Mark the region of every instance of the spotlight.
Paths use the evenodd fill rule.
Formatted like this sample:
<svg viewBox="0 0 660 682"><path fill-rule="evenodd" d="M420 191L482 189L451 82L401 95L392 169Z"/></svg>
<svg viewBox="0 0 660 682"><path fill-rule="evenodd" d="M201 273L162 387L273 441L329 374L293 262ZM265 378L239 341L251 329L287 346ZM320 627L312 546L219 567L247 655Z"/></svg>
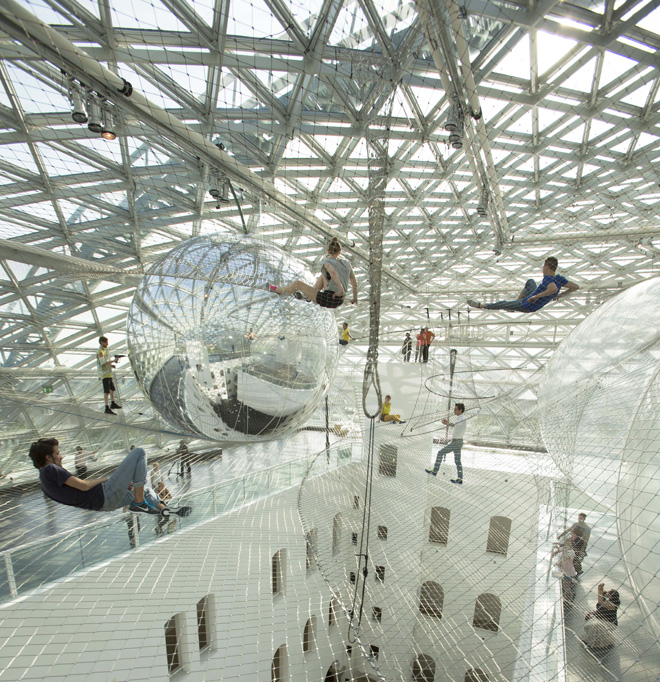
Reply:
<svg viewBox="0 0 660 682"><path fill-rule="evenodd" d="M96 97L92 95L88 101L88 110L89 116L88 129L92 132L97 133L101 133L103 129L101 107Z"/></svg>
<svg viewBox="0 0 660 682"><path fill-rule="evenodd" d="M444 129L448 131L453 132L459 128L462 128L462 124L463 114L460 105L457 103L453 103L450 107L448 111L447 119L445 124Z"/></svg>
<svg viewBox="0 0 660 682"><path fill-rule="evenodd" d="M219 195L215 198L220 202L226 203L229 202L229 181L226 177L222 179L222 183L220 189Z"/></svg>
<svg viewBox="0 0 660 682"><path fill-rule="evenodd" d="M117 135L115 131L114 118L112 110L107 106L102 108L102 127L101 134L104 139L112 141L116 139Z"/></svg>
<svg viewBox="0 0 660 682"><path fill-rule="evenodd" d="M70 100L72 105L72 118L76 123L83 124L87 122L88 118L85 109L83 96L79 85L71 82L69 93Z"/></svg>
<svg viewBox="0 0 660 682"><path fill-rule="evenodd" d="M481 193L480 201L477 207L477 213L481 216L487 216L487 209L489 201L489 196L487 190L484 188Z"/></svg>

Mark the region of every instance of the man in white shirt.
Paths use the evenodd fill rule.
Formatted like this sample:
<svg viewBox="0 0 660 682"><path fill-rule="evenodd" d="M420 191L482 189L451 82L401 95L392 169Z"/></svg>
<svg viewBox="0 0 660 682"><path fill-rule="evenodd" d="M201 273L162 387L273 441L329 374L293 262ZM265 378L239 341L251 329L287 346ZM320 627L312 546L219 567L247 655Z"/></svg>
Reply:
<svg viewBox="0 0 660 682"><path fill-rule="evenodd" d="M451 423L446 419L441 420L444 425L451 426L454 430L451 442L445 447L438 451L433 469L425 469L426 473L436 476L446 454L453 451L455 462L457 469L457 479L451 479L451 482L459 485L463 483L463 472L461 460L461 452L463 444L463 439L467 424L465 414L465 407L463 403L456 403L454 408L455 422Z"/></svg>

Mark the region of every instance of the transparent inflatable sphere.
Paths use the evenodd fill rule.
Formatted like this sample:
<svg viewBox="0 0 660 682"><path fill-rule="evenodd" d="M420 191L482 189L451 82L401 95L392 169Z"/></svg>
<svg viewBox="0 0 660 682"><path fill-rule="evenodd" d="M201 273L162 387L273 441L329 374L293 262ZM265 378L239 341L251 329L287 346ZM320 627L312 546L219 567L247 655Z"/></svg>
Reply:
<svg viewBox="0 0 660 682"><path fill-rule="evenodd" d="M565 475L618 518L619 541L628 570L642 601L646 602L656 634L660 634L660 617L656 606L660 599L660 583L657 572L660 561L659 524L660 502L660 307L660 278L655 278L634 286L605 303L580 324L559 347L548 364L539 396L539 410L543 439L550 454Z"/></svg>
<svg viewBox="0 0 660 682"><path fill-rule="evenodd" d="M333 313L314 304L269 292L268 284L282 285L297 279L314 282L301 263L278 248L249 237L223 236L198 237L185 242L157 262L143 279L134 296L127 319L127 333L130 358L138 382L157 411L181 432L228 441L264 440L299 428L319 405L332 379L337 357L337 331Z"/></svg>

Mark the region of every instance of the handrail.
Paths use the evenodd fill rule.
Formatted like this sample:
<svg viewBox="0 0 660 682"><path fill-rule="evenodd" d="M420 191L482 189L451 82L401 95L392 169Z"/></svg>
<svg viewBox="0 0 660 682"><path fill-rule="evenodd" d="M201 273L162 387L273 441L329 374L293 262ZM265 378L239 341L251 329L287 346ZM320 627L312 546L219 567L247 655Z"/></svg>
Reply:
<svg viewBox="0 0 660 682"><path fill-rule="evenodd" d="M154 520L153 529L158 532L160 516L136 516L124 513L51 536L0 552L0 603L13 599L21 593L38 588L95 564L102 562L136 548L153 542L158 538L145 536L140 539L137 519L142 522L145 530L153 525L148 520ZM358 459L361 454L361 440L347 439L335 443L329 448L307 456L249 472L244 475L188 492L181 495L181 502L194 507L193 514L185 519L171 517L179 525L190 526L216 517L274 493L287 489L301 482L306 474L312 461L321 453L326 453L324 472L342 466ZM118 524L128 524L128 544L124 534L122 541L114 544L104 542L104 553L99 557L87 544L105 532L108 540ZM17 574L24 572L33 565L40 568L50 566L50 572L45 575L32 572L20 583ZM48 563L50 552L57 553L58 562ZM251 481L258 484L260 480L265 481L265 486L250 488ZM350 458L339 457L339 452L351 450ZM225 502L217 503L222 492L228 493ZM277 477L277 472L289 472L287 477ZM67 544L71 539L78 542Z"/></svg>

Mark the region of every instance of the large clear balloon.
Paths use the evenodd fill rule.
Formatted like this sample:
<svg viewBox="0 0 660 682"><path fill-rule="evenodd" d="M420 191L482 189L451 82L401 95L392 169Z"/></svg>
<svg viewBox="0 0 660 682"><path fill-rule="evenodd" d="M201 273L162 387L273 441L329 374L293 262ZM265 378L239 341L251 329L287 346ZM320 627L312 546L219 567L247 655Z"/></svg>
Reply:
<svg viewBox="0 0 660 682"><path fill-rule="evenodd" d="M319 405L331 381L337 358L337 330L333 313L314 304L291 297L281 297L269 291L268 284L282 285L297 279L314 282L301 263L278 248L250 237L203 236L184 242L154 265L136 290L126 322L130 359L139 384L159 413L183 432L224 440L240 441L278 437L287 431L299 428Z"/></svg>
<svg viewBox="0 0 660 682"><path fill-rule="evenodd" d="M657 578L657 569L660 564L659 524L660 502L660 313L660 277L635 285L604 304L580 324L560 346L549 363L539 397L539 410L544 443L558 465L574 484L617 515L620 546L633 584L660 635L660 620L657 605L660 601L660 582Z"/></svg>

